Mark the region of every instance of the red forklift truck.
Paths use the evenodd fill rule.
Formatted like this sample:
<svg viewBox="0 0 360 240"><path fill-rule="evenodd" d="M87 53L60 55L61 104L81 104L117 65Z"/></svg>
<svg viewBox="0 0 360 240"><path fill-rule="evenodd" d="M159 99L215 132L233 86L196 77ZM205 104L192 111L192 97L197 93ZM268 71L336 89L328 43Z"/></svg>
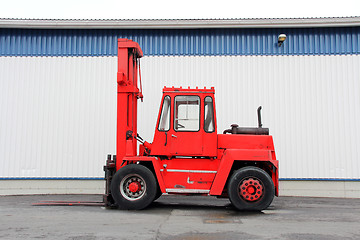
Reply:
<svg viewBox="0 0 360 240"><path fill-rule="evenodd" d="M229 198L234 207L240 210L262 210L267 208L278 193L278 162L276 158L273 140L268 128L263 128L261 122L260 106L258 110L258 128L239 127L235 123L221 134L217 134L217 120L215 104L215 88L180 88L164 87L153 142L149 143L143 140L137 133L137 108L138 100L143 99L139 66L139 60L143 55L139 44L127 39L118 39L117 106L117 132L116 155L109 155L104 167L106 184L104 202L107 207L115 207L121 209L139 210L145 208L163 194L200 195L206 195ZM141 143L137 154L137 142Z"/></svg>

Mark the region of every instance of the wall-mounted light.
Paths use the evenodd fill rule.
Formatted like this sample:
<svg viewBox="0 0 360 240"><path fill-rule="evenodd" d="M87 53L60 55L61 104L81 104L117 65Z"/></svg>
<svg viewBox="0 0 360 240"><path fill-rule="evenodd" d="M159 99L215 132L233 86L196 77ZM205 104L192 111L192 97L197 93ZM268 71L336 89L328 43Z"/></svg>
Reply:
<svg viewBox="0 0 360 240"><path fill-rule="evenodd" d="M286 39L287 35L286 37L286 34L280 34L278 37L278 46L280 47Z"/></svg>

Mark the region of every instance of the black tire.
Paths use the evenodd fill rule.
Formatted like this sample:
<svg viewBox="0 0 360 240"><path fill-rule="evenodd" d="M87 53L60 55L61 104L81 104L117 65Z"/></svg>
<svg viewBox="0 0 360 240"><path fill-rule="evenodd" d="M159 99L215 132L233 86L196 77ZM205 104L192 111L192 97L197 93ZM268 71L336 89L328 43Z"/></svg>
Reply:
<svg viewBox="0 0 360 240"><path fill-rule="evenodd" d="M134 210L139 210L145 208L153 202L155 198L157 191L157 185L156 180L152 172L147 168L141 165L134 164L130 164L118 170L115 174L111 183L111 192L114 199L119 209Z"/></svg>
<svg viewBox="0 0 360 240"><path fill-rule="evenodd" d="M234 172L229 181L228 186L228 192L229 198L234 207L239 210L256 211L260 211L266 209L270 205L273 200L275 194L275 190L273 182L270 176L263 170L259 168L255 167L244 167Z"/></svg>
<svg viewBox="0 0 360 240"><path fill-rule="evenodd" d="M163 192L162 194L160 187L158 187L156 195L154 199L154 201L155 201L162 196Z"/></svg>

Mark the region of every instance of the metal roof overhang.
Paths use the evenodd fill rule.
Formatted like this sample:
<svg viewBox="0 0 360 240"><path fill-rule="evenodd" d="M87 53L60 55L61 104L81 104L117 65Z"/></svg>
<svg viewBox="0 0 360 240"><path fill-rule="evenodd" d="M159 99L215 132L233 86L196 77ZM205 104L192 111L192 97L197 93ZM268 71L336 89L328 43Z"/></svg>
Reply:
<svg viewBox="0 0 360 240"><path fill-rule="evenodd" d="M120 20L94 20L54 19L0 19L0 28L20 28L43 29L189 29L212 28L302 28L325 27L349 27L360 26L360 17L340 17L338 18L278 18L256 19L178 19L136 19L132 20L128 19Z"/></svg>

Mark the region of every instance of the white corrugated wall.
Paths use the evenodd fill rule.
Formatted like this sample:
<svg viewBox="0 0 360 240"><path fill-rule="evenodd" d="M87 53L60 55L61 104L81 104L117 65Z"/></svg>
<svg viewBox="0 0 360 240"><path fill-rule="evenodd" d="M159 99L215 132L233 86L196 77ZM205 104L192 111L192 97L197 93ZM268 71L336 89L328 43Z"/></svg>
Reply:
<svg viewBox="0 0 360 240"><path fill-rule="evenodd" d="M1 57L0 62L0 107L1 111L0 122L0 177L98 177L103 175L101 171L107 152L114 152L115 147L116 125L115 121L116 103L116 80L116 58L100 57L96 58L84 57L73 58L55 57Z"/></svg>
<svg viewBox="0 0 360 240"><path fill-rule="evenodd" d="M358 124L360 117L360 55L334 55L332 56L206 56L144 57L141 62L144 98L144 103L139 103L139 134L151 143L159 107L162 87L167 86L215 87L218 124L219 133L234 123L244 126L257 126L256 110L259 105L263 106L263 123L274 137L277 156L280 161L280 178L327 178L360 179L360 152L357 148L360 144L360 128ZM102 169L107 153L115 153L116 95L116 57L0 57L0 159L1 163L0 178L25 177L103 177Z"/></svg>

